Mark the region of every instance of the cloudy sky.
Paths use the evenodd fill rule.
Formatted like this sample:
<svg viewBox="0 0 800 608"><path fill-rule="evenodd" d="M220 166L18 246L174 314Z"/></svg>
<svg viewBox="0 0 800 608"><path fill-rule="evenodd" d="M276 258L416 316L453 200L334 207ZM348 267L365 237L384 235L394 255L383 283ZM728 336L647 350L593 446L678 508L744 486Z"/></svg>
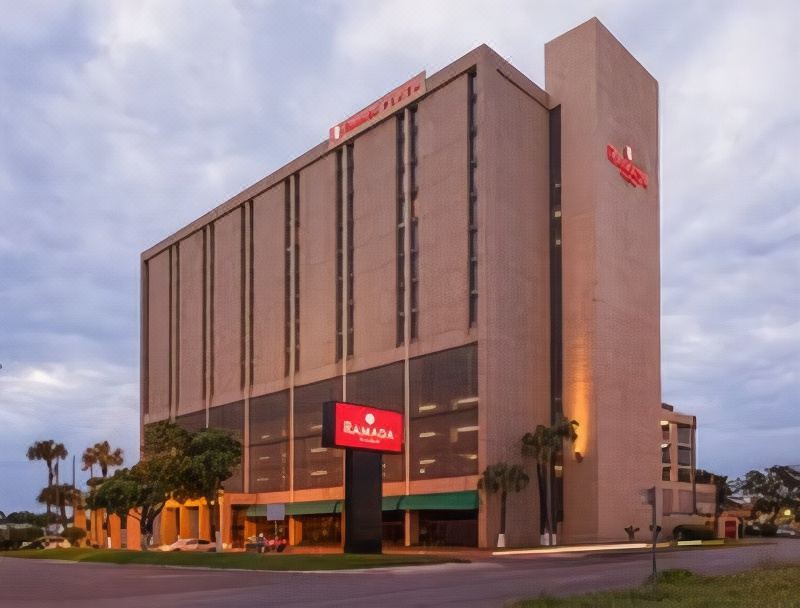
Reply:
<svg viewBox="0 0 800 608"><path fill-rule="evenodd" d="M107 438L134 457L138 438L138 260L141 251L327 137L327 128L424 68L432 73L484 41L543 86L543 43L594 15L598 16L660 82L662 143L663 397L700 417L700 466L731 475L775 463L800 464L800 204L800 93L797 1L658 2L641 0L550 1L396 0L299 2L179 0L95 2L0 0L0 433L0 510L36 508L33 497L46 480L43 464L25 461L25 448L35 439L57 438L78 456L87 445Z"/></svg>

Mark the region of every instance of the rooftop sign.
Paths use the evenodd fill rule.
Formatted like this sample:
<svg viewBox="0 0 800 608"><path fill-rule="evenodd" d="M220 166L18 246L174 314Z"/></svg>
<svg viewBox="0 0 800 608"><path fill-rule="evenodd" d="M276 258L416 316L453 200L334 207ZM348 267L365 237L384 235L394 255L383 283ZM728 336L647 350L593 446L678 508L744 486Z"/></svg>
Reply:
<svg viewBox="0 0 800 608"><path fill-rule="evenodd" d="M625 155L620 154L611 144L607 144L607 157L610 162L619 169L619 174L626 181L635 187L639 186L646 189L648 185L648 178L647 174L633 163L632 158L632 154L630 146L625 146Z"/></svg>
<svg viewBox="0 0 800 608"><path fill-rule="evenodd" d="M381 452L400 453L403 447L403 415L397 412L356 404L331 401L323 404L323 416L322 445L326 447L351 448Z"/></svg>
<svg viewBox="0 0 800 608"><path fill-rule="evenodd" d="M425 71L419 74L344 121L330 128L329 133L329 148L341 143L391 113L407 105L414 99L425 93Z"/></svg>

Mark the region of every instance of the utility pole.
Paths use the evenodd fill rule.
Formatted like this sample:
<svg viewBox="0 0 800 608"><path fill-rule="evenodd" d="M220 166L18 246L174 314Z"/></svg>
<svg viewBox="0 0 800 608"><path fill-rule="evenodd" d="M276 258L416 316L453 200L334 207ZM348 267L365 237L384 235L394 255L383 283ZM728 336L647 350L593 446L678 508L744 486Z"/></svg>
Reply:
<svg viewBox="0 0 800 608"><path fill-rule="evenodd" d="M75 524L75 520L76 502L75 498L76 490L75 483L76 463L76 459L75 454L73 454L72 465L72 509L73 527Z"/></svg>

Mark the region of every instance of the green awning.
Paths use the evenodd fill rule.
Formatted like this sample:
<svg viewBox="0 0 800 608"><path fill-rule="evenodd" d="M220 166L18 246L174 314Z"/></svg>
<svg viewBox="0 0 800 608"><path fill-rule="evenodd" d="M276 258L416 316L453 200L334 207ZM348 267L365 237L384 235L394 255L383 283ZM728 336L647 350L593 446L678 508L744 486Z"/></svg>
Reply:
<svg viewBox="0 0 800 608"><path fill-rule="evenodd" d="M400 495L398 496L383 497L382 502L382 511L386 511L401 510L399 504L405 496Z"/></svg>
<svg viewBox="0 0 800 608"><path fill-rule="evenodd" d="M305 502L287 503L285 507L286 515L301 515L324 514L332 514L341 512L343 504L343 500L329 500L325 501L311 501Z"/></svg>
<svg viewBox="0 0 800 608"><path fill-rule="evenodd" d="M413 495L409 496L402 495L382 497L382 511L407 510L473 510L478 508L478 493L474 491L469 491ZM285 515L293 515L337 514L342 512L344 500L324 500L290 503L285 503ZM250 505L247 509L246 517L267 517L267 505Z"/></svg>
<svg viewBox="0 0 800 608"><path fill-rule="evenodd" d="M246 513L246 517L267 517L267 505L250 505L247 509Z"/></svg>
<svg viewBox="0 0 800 608"><path fill-rule="evenodd" d="M478 494L476 490L469 491L414 495L398 497L384 498L384 510L391 510L395 509L402 510L473 510L478 508ZM392 506L391 509L386 508L387 500L397 499L396 506Z"/></svg>

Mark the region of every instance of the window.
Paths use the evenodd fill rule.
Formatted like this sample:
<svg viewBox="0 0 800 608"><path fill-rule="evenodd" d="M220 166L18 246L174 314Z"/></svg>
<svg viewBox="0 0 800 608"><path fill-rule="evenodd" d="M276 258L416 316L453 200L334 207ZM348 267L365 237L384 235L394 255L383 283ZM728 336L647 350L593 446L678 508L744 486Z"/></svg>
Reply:
<svg viewBox="0 0 800 608"><path fill-rule="evenodd" d="M396 253L396 308L397 312L396 319L397 325L396 330L397 338L396 343L398 347L405 343L405 182L405 115L403 111L397 115L396 122Z"/></svg>
<svg viewBox="0 0 800 608"><path fill-rule="evenodd" d="M300 241L299 237L300 217L300 198L299 194L300 188L300 177L298 173L293 175L294 184L294 199L293 204L294 212L293 219L294 241L294 308L295 312L294 325L294 343L295 349L294 370L299 371L300 351L300 298L299 255Z"/></svg>
<svg viewBox="0 0 800 608"><path fill-rule="evenodd" d="M686 467L679 467L678 470L678 482L692 482L691 469Z"/></svg>
<svg viewBox="0 0 800 608"><path fill-rule="evenodd" d="M182 415L176 417L175 422L178 426L191 433L195 433L205 428L206 426L206 413L204 409L203 410L189 414Z"/></svg>
<svg viewBox="0 0 800 608"><path fill-rule="evenodd" d="M563 353L562 308L562 266L560 245L561 231L561 121L560 105L549 111L549 178L550 194L549 198L550 220L549 268L550 312L550 362L551 420L556 420L561 417L563 409Z"/></svg>
<svg viewBox="0 0 800 608"><path fill-rule="evenodd" d="M671 467L667 466L668 467L662 467L662 481L670 481L671 479Z"/></svg>
<svg viewBox="0 0 800 608"><path fill-rule="evenodd" d="M336 361L342 360L343 355L343 313L344 283L344 248L343 192L343 149L339 148L336 152L336 195L335 199L336 209Z"/></svg>
<svg viewBox="0 0 800 608"><path fill-rule="evenodd" d="M670 442L670 426L668 422L666 423L662 422L661 425L662 440L666 442Z"/></svg>
<svg viewBox="0 0 800 608"><path fill-rule="evenodd" d="M403 413L404 395L404 367L402 362L392 364L360 372L350 373L346 375L348 401L399 412ZM404 454L383 454L383 481L404 481Z"/></svg>
<svg viewBox="0 0 800 608"><path fill-rule="evenodd" d="M420 357L410 360L410 478L414 480L478 474L478 414L477 349L475 344Z"/></svg>
<svg viewBox="0 0 800 608"><path fill-rule="evenodd" d="M341 377L305 386L297 387L294 392L294 418L295 450L294 483L295 489L304 489L340 486L343 482L343 459L341 450L321 446L322 414L322 404L326 401L342 399Z"/></svg>
<svg viewBox="0 0 800 608"><path fill-rule="evenodd" d="M252 398L250 404L250 458L249 467L250 483L249 488L250 492L267 492L289 490L288 473L289 391L283 391L278 393Z"/></svg>
<svg viewBox="0 0 800 608"><path fill-rule="evenodd" d="M678 443L680 444L691 445L692 439L692 430L690 425L679 424L677 425L678 435Z"/></svg>
<svg viewBox="0 0 800 608"><path fill-rule="evenodd" d="M478 294L477 271L477 206L476 169L477 165L476 152L476 138L477 134L476 115L476 109L477 95L475 91L475 81L476 75L473 71L468 77L468 136L469 140L468 151L468 215L469 219L468 224L469 304L469 325L474 326L477 322L477 302Z"/></svg>
<svg viewBox="0 0 800 608"><path fill-rule="evenodd" d="M685 466L691 466L692 462L692 452L691 448L684 447L678 446L678 464Z"/></svg>
<svg viewBox="0 0 800 608"><path fill-rule="evenodd" d="M670 451L670 446L667 442L667 444L661 444L662 456L662 463L667 464L671 462Z"/></svg>
<svg viewBox="0 0 800 608"><path fill-rule="evenodd" d="M290 178L284 181L284 301L285 315L284 350L285 360L284 373L288 376L290 372L291 356L291 346L292 324L291 309L292 287L292 212Z"/></svg>
<svg viewBox="0 0 800 608"><path fill-rule="evenodd" d="M353 325L354 319L354 238L353 234L354 228L353 210L354 204L354 155L353 144L347 144L346 149L347 204L346 208L347 242L347 266L348 270L347 305L347 355L352 356L354 352L354 329Z"/></svg>
<svg viewBox="0 0 800 608"><path fill-rule="evenodd" d="M217 429L229 432L238 441L243 442L244 426L244 404L242 401L216 407L210 408L209 413L209 428ZM244 479L243 468L243 452L240 464L234 470L230 478L223 483L223 489L228 492L242 492Z"/></svg>
<svg viewBox="0 0 800 608"><path fill-rule="evenodd" d="M417 184L417 135L418 129L416 121L417 107L412 107L409 112L410 154L409 164L410 176L410 247L411 283L410 340L415 340L418 336L418 298L419 264L418 218L416 210L416 204L418 191Z"/></svg>

